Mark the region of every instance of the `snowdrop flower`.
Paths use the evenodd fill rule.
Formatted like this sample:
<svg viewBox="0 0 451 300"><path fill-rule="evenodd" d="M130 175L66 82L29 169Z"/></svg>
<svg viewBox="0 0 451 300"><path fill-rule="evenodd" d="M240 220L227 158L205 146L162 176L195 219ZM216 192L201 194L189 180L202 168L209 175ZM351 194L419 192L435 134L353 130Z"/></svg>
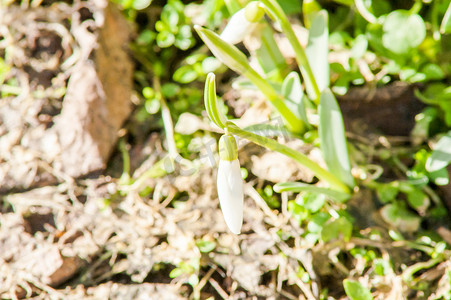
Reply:
<svg viewBox="0 0 451 300"><path fill-rule="evenodd" d="M241 176L240 165L238 160L237 147L235 139L231 134L226 134L221 137L219 144L220 158L217 179L217 190L221 208L225 221L231 232L238 234L240 233L243 221L243 181Z"/></svg>
<svg viewBox="0 0 451 300"><path fill-rule="evenodd" d="M230 19L220 36L223 40L229 43L234 44L240 43L244 38L248 34L255 30L258 24L258 21L262 18L264 14L264 10L259 6L257 1L252 1L244 8L235 13Z"/></svg>

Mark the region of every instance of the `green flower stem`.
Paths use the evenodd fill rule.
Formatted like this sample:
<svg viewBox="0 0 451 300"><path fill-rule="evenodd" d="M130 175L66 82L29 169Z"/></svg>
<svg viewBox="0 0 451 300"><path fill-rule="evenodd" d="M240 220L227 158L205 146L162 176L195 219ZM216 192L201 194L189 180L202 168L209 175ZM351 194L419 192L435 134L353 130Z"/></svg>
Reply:
<svg viewBox="0 0 451 300"><path fill-rule="evenodd" d="M251 141L256 144L269 149L283 154L293 159L302 165L309 169L320 179L328 182L331 188L350 194L350 188L343 183L333 174L326 170L303 154L284 145L280 144L274 140L265 137L243 130L231 122L227 122L226 127L227 125L228 132Z"/></svg>
<svg viewBox="0 0 451 300"><path fill-rule="evenodd" d="M295 51L297 63L304 78L304 80L308 80L313 88L315 95L315 103L319 104L320 92L309 63L306 55L304 49L300 43L293 30L285 14L279 4L274 0L260 0L266 7L269 11L270 15L278 21L284 33Z"/></svg>
<svg viewBox="0 0 451 300"><path fill-rule="evenodd" d="M290 130L296 133L302 133L305 127L304 123L293 114L283 101L282 99L264 78L253 69L249 64L246 56L236 47L229 44L220 38L217 34L210 30L197 25L195 25L194 28L213 54L227 66L236 72L248 78L269 100L275 108L282 116L285 120Z"/></svg>

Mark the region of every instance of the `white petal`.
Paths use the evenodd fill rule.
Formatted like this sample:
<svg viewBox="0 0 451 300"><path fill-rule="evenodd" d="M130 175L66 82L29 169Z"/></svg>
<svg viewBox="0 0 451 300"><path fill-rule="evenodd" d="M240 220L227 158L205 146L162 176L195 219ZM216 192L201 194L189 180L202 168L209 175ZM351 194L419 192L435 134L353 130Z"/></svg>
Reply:
<svg viewBox="0 0 451 300"><path fill-rule="evenodd" d="M217 180L217 185L218 195L222 212L226 223L232 233L240 234L243 221L243 182L240 169L239 161L237 160L230 161L220 160L219 162Z"/></svg>
<svg viewBox="0 0 451 300"><path fill-rule="evenodd" d="M252 23L247 20L245 16L245 9L243 8L234 14L230 19L220 36L223 40L229 43L234 44L240 43L248 33L249 33L256 27L257 23Z"/></svg>

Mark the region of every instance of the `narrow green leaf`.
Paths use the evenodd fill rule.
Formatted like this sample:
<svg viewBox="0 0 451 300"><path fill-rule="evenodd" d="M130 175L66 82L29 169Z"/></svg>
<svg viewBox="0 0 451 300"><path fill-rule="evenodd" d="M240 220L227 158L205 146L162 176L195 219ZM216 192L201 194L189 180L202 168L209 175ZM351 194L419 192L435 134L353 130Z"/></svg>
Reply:
<svg viewBox="0 0 451 300"><path fill-rule="evenodd" d="M283 70L286 66L286 62L274 38L272 29L265 23L265 25L261 33L261 46L256 52L259 63L264 71L268 76L279 75L281 70Z"/></svg>
<svg viewBox="0 0 451 300"><path fill-rule="evenodd" d="M330 77L329 79L328 42L329 35L328 26L328 15L326 11L322 10L314 17L309 32L308 43L305 52L312 70L320 92L329 87ZM313 89L306 80L307 91Z"/></svg>
<svg viewBox="0 0 451 300"><path fill-rule="evenodd" d="M215 76L213 73L209 73L206 80L205 84L204 95L204 102L207 113L212 122L216 124L219 128L224 128L227 121L226 116L219 110L217 101L215 81Z"/></svg>
<svg viewBox="0 0 451 300"><path fill-rule="evenodd" d="M444 16L440 27L440 33L444 34L448 34L451 33L451 3L450 3Z"/></svg>
<svg viewBox="0 0 451 300"><path fill-rule="evenodd" d="M284 191L297 192L309 192L319 194L323 194L338 202L343 202L349 199L350 195L346 193L335 190L329 188L319 187L314 185L298 182L286 182L282 183L274 184L273 190L279 193Z"/></svg>
<svg viewBox="0 0 451 300"><path fill-rule="evenodd" d="M360 283L357 281L346 279L343 281L343 285L347 296L352 300L372 300L373 298L370 291Z"/></svg>
<svg viewBox="0 0 451 300"><path fill-rule="evenodd" d="M298 73L293 71L293 72L289 73L283 82L282 87L282 94L286 101L288 108L300 119L306 124L307 128L312 128L307 118L306 109L304 103L306 101L306 97L303 91L300 79Z"/></svg>
<svg viewBox="0 0 451 300"><path fill-rule="evenodd" d="M439 140L429 158L427 159L425 167L428 172L432 172L437 171L448 166L451 161L451 131L450 131Z"/></svg>
<svg viewBox="0 0 451 300"><path fill-rule="evenodd" d="M321 94L319 108L319 116L320 120L319 129L319 133L321 144L321 149L326 163L330 172L334 174L347 185L354 188L355 184L354 179L351 173L351 169L348 152L342 115L334 95L328 88Z"/></svg>
<svg viewBox="0 0 451 300"><path fill-rule="evenodd" d="M229 44L220 38L217 34L210 30L202 27L198 25L194 25L194 28L204 42L208 47L215 57L216 57L230 68L236 72L245 75L250 68L246 55L242 52L236 47Z"/></svg>

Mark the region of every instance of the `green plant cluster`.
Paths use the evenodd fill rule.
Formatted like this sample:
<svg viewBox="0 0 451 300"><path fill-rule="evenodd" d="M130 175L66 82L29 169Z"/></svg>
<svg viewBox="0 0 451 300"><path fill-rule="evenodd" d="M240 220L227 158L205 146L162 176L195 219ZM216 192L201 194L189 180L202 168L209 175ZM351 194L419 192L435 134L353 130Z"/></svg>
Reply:
<svg viewBox="0 0 451 300"><path fill-rule="evenodd" d="M303 2L266 0L256 1L206 1L201 4L188 4L175 0L163 5L159 18L142 27L134 45L135 57L142 67L136 74L136 81L141 91L142 107L139 116L143 123L149 115L162 114L161 125L165 129L170 159L181 153L183 157L190 157L189 145L193 136L174 135L172 120L187 111L200 115L202 94L199 83L205 80L204 91L205 110L213 123L227 135L232 134L289 157L314 173L319 183L288 182L265 186L256 190L271 209L281 210L280 194L288 195L287 211L300 229L306 246L354 242L366 239L368 244L341 251L362 262L375 282L382 276L399 272L395 264L378 250L377 242L385 238L384 234L376 230L363 234L347 203L362 200L360 190L369 190L376 201L381 218L390 229L386 232L391 242L422 253L423 261L404 268L401 272L404 281L413 289L431 293L429 283L421 280L418 274L446 260L450 253L449 245L422 223L439 224L446 222L447 210L436 191L437 187L449 184L448 166L451 161L451 91L449 86L451 70L451 6L447 0L415 0L409 7L402 1L372 0L342 0L324 4L313 0ZM360 162L353 156L356 150L348 143L341 113L335 94L345 94L351 87L365 85L373 88L400 80L415 85L417 97L427 105L417 117L408 150L396 152L392 149L377 150L375 155L383 167ZM224 65L241 76L232 85L238 90L258 89L273 109L273 116L281 116L290 136L320 149L325 165L319 165L306 156L251 128L240 128L223 110L224 105L216 95L215 73L226 71ZM260 41L258 48L246 48L247 42L241 39L238 47L223 34L219 35L219 25L229 19L227 26L233 26L234 18L242 12L240 24L249 24L233 30L248 30L242 36L250 36ZM199 282L200 260L180 263L170 274L170 278L181 277L195 289ZM371 286L349 277L343 280L344 291L350 299L372 299ZM124 7L134 19L152 4L142 1L121 1ZM281 34L293 48L296 64L289 64L276 40ZM308 32L307 44L302 46L294 29L299 16ZM194 25L187 12L199 5L203 10L203 26ZM207 254L216 248L215 241L199 240L197 246L201 253ZM394 179L381 177L385 167L397 171L398 177ZM287 242L291 238L280 230L279 237ZM150 176L164 176L167 172L149 172ZM299 271L299 277L308 282L305 272ZM153 166L161 171L164 161ZM376 174L369 171L373 167L380 171ZM207 47L194 35L194 30Z"/></svg>

